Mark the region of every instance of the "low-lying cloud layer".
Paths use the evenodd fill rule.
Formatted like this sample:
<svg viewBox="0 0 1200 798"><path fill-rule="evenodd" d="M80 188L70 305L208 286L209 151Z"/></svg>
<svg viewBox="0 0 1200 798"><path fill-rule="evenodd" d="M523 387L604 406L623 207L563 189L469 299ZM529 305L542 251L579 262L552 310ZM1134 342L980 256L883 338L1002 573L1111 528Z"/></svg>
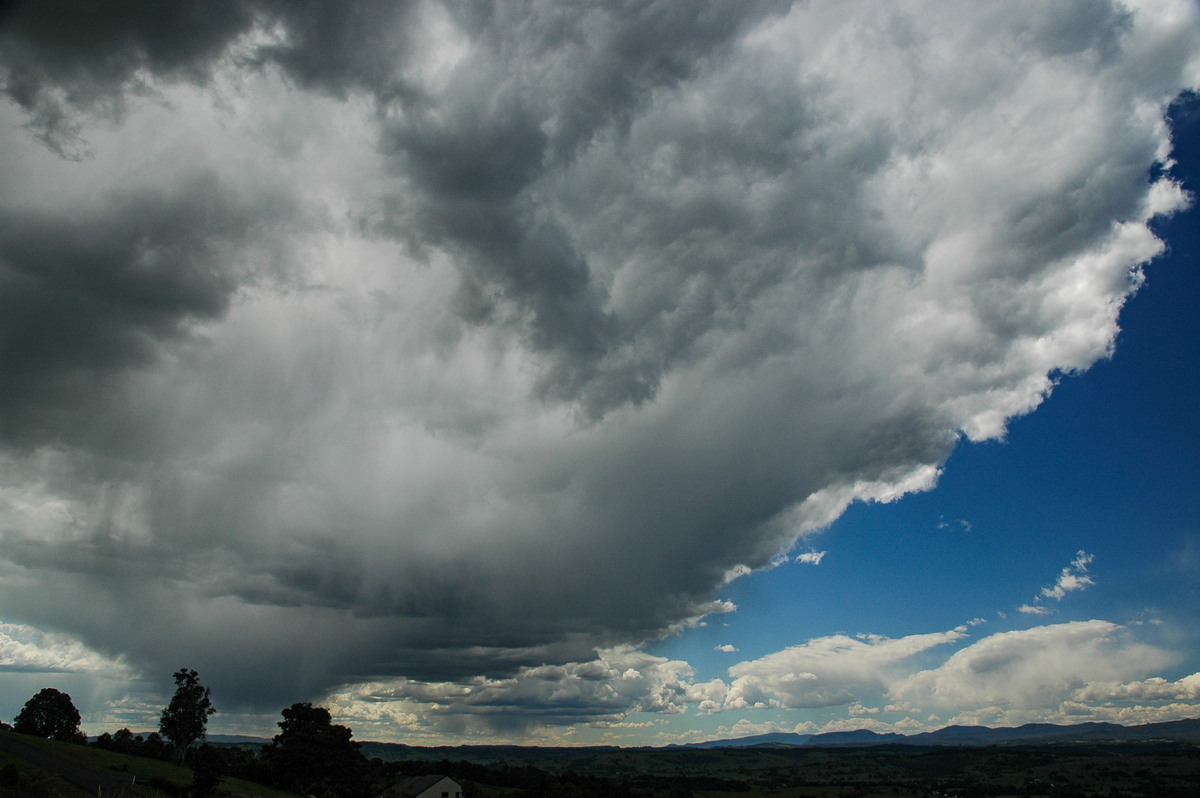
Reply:
<svg viewBox="0 0 1200 798"><path fill-rule="evenodd" d="M725 695L625 647L714 610L712 590L740 567L764 567L803 532L831 521L849 501L929 487L959 436L998 437L1008 418L1038 406L1059 372L1086 368L1111 350L1122 305L1161 246L1145 224L1184 203L1170 177L1146 178L1171 149L1162 110L1180 92L1200 85L1194 6L1186 2L965 5L650 3L641 4L227 3L128 3L110 14L59 3L17 3L4 22L0 68L8 101L0 116L0 602L11 619L75 634L96 651L157 675L194 666L232 703L271 707L346 685L460 684L472 713L519 705L522 678L569 686L550 703L561 716L605 714L586 669L603 664L617 706L774 700L793 706L843 698L771 675L770 662L740 664ZM889 663L961 632L887 642L829 639L830 651L873 651L860 680L879 688ZM812 644L776 655L811 662ZM1119 668L1096 678L1134 679Z"/></svg>
<svg viewBox="0 0 1200 798"><path fill-rule="evenodd" d="M689 664L626 648L602 650L594 661L522 669L506 679L477 678L453 683L414 682L406 679L361 684L326 697L326 704L368 736L399 733L403 739L540 732L562 735L562 728L586 724L597 729L622 729L634 715L657 727L674 715L741 715L744 722L770 724L762 729L724 729L729 736L767 731L814 731L872 727L881 730L927 731L949 723L1017 724L1033 721L1079 722L1094 720L1140 723L1193 717L1200 706L1200 673L1175 681L1141 676L1174 665L1174 656L1163 648L1139 641L1129 628L1094 619L991 634L969 627L892 639L871 635L823 637L729 667L728 677L700 681ZM778 710L837 708L841 718L823 723L780 723ZM958 651L935 653L944 646L963 643ZM676 730L662 733L668 741L679 741ZM938 664L922 668L931 655Z"/></svg>

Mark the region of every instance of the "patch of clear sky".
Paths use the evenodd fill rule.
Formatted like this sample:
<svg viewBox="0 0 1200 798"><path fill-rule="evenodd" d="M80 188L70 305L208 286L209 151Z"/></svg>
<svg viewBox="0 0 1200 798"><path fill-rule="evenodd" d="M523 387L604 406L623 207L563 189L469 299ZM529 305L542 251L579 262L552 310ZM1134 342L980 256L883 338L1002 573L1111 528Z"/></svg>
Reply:
<svg viewBox="0 0 1200 798"><path fill-rule="evenodd" d="M961 443L950 458L937 489L888 504L855 504L828 529L797 547L829 551L819 565L792 563L737 580L720 593L740 606L737 613L709 618L708 625L653 647L656 653L692 662L701 678L721 676L730 664L838 632L898 636L947 630L977 617L988 620L971 638L1009 629L1097 617L1126 625L1159 617L1174 634L1171 647L1191 651L1175 676L1200 670L1200 619L1200 526L1196 512L1200 488L1200 97L1194 95L1175 104L1172 115L1177 165L1172 172L1194 196L1193 208L1154 224L1169 250L1146 267L1146 283L1124 308L1115 355L1080 375L1063 375L1050 397L1033 413L1012 421L1005 442ZM1035 616L1017 612L1056 578L1081 549L1092 554L1093 587L1044 602L1052 614ZM721 643L738 647L736 654L713 651Z"/></svg>

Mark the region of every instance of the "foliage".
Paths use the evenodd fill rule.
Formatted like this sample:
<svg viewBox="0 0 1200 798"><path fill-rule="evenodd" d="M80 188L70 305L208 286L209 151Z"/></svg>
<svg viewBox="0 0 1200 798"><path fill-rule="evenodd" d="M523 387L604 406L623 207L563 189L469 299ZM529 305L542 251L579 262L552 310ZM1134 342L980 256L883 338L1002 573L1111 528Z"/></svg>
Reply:
<svg viewBox="0 0 1200 798"><path fill-rule="evenodd" d="M338 796L354 796L362 791L366 776L366 761L359 751L359 745L352 740L352 730L345 726L333 724L328 710L303 701L282 710L283 720L278 723L281 731L263 751L264 757L269 764L275 784L304 794Z"/></svg>
<svg viewBox="0 0 1200 798"><path fill-rule="evenodd" d="M192 761L193 779L188 792L190 798L206 798L211 795L217 790L221 777L224 773L224 761L219 750L210 746L204 745L197 749Z"/></svg>
<svg viewBox="0 0 1200 798"><path fill-rule="evenodd" d="M453 749L390 745L404 759L372 759L372 779L381 791L408 776L435 773L452 777L478 798L568 796L575 798L678 798L689 793L698 798L741 798L752 795L800 796L898 798L934 795L988 796L1047 795L1115 795L1194 798L1200 779L1200 748L1192 742L1153 742L944 746L761 747L700 750L683 749L553 748L498 746L465 746ZM390 744L368 743L362 747L373 754L386 751ZM469 755L471 760L452 762L443 757L450 752Z"/></svg>
<svg viewBox="0 0 1200 798"><path fill-rule="evenodd" d="M273 798L297 798L293 793L280 791L264 785L266 778L247 780L241 773L235 773L237 763L258 761L255 750L230 746L202 746L194 751L194 768L190 769L164 760L120 753L102 748L98 739L95 745L69 745L54 741L27 737L22 740L23 744L51 754L71 765L99 773L118 774L135 780L136 789L123 793L128 796L138 795L179 796L195 790L197 771L204 771L211 764L200 762L207 756L215 756L219 761L217 768L223 774L216 793ZM56 769L36 766L19 757L5 756L3 742L0 738L0 768L9 760L15 761L21 783L15 788L0 787L0 798L51 798L81 794L65 781L53 778ZM160 738L156 733L151 733L146 741ZM129 734L130 741L142 738ZM125 736L117 733L108 736L112 738ZM44 781L46 785L45 791L38 786ZM84 796L96 794L94 788Z"/></svg>
<svg viewBox="0 0 1200 798"><path fill-rule="evenodd" d="M173 675L177 689L168 706L164 708L160 719L159 730L175 747L177 757L181 762L187 749L205 737L207 718L216 712L211 701L210 690L199 683L197 671L182 668Z"/></svg>
<svg viewBox="0 0 1200 798"><path fill-rule="evenodd" d="M158 732L150 732L145 739L140 735L135 735L127 728L123 728L112 734L106 732L98 736L94 742L94 746L110 751L134 756L161 759L168 754L168 747Z"/></svg>
<svg viewBox="0 0 1200 798"><path fill-rule="evenodd" d="M15 730L22 733L67 742L78 742L82 734L79 729L80 715L69 695L54 688L44 688L29 700L15 719Z"/></svg>
<svg viewBox="0 0 1200 798"><path fill-rule="evenodd" d="M124 774L132 777L136 776L137 783L149 782L156 777L180 785L186 785L191 777L191 770L162 759L150 758L140 755L130 755L102 749L97 745L75 746L67 746L51 741L34 741L45 751L87 769Z"/></svg>

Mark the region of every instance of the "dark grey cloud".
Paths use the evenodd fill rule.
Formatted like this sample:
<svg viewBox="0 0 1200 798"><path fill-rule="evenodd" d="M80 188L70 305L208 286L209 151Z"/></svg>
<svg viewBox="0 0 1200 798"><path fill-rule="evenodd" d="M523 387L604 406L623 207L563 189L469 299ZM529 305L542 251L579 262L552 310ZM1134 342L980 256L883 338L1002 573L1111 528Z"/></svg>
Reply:
<svg viewBox="0 0 1200 798"><path fill-rule="evenodd" d="M668 2L616 4L259 3L124 5L90 33L34 4L18 6L3 37L7 92L0 140L16 157L0 161L1 394L0 399L0 597L14 621L76 634L97 651L163 677L186 661L233 703L272 707L351 683L402 677L409 692L483 677L462 712L490 717L543 699L487 681L569 662L575 692L549 714L611 719L652 690L643 680L611 706L587 677L596 650L651 638L704 612L730 570L759 567L855 499L885 499L930 485L959 436L998 437L1007 419L1037 406L1058 371L1085 368L1110 349L1119 309L1158 246L1144 222L1179 203L1178 189L1144 177L1167 147L1158 108L1186 86L1198 57L1193 32L1100 3L1081 4L1070 31L1039 3L1000 8L931 3L930 8ZM34 141L74 129L92 156L67 164ZM76 128L45 122L48 107Z"/></svg>
<svg viewBox="0 0 1200 798"><path fill-rule="evenodd" d="M521 669L511 678L499 679L473 678L454 686L454 697L448 696L447 685L398 680L387 683L366 683L330 697L330 702L339 712L353 718L379 722L378 707L419 707L434 727L464 732L485 730L506 732L532 730L542 725L605 724L619 723L631 710L671 714L683 711L685 705L698 703L710 694L723 692L724 684L695 685L689 665L621 647L602 652L595 660Z"/></svg>
<svg viewBox="0 0 1200 798"><path fill-rule="evenodd" d="M417 248L432 245L453 247L464 272L458 305L464 317L478 323L502 321L516 326L535 349L555 357L541 388L550 398L577 400L591 417L625 401L644 401L656 391L657 375L640 364L609 376L602 362L628 334L608 307L605 286L597 284L592 265L544 197L557 174L572 167L600 137L626 139L637 115L648 107L656 93L668 94L728 55L730 45L745 29L786 8L786 3L737 4L640 2L625 4L450 4L450 9L472 46L445 86L412 85L404 106L384 125L384 148L404 165L407 218L392 220L402 237Z"/></svg>
<svg viewBox="0 0 1200 798"><path fill-rule="evenodd" d="M249 64L276 63L302 85L338 94L359 88L387 94L396 90L389 78L403 58L405 34L404 18L414 4L379 2L330 3L319 0L183 0L166 4L147 0L128 0L99 4L79 0L15 1L0 13L3 48L0 52L0 74L6 96L27 111L29 127L47 144L63 155L78 157L88 152L84 129L88 116L119 117L126 107L127 96L154 92L154 81L184 81L203 85L221 59L237 59Z"/></svg>
<svg viewBox="0 0 1200 798"><path fill-rule="evenodd" d="M274 1L254 3L255 11L283 29L282 40L262 47L256 54L258 58L277 64L302 85L339 95L356 90L371 92L384 99L403 93L403 83L395 80L405 63L416 26L410 19L418 3L378 0L334 3L311 0L301 2Z"/></svg>
<svg viewBox="0 0 1200 798"><path fill-rule="evenodd" d="M152 364L162 343L188 338L190 323L218 318L227 310L232 294L251 274L253 265L239 262L235 249L250 236L270 237L289 200L266 196L242 198L222 186L214 174L198 174L172 187L123 190L115 189L94 202L52 211L10 208L0 213L0 438L23 445L69 442L98 434L81 428L91 423L88 410L115 373Z"/></svg>
<svg viewBox="0 0 1200 798"><path fill-rule="evenodd" d="M29 114L29 125L48 145L65 154L79 154L86 145L81 139L82 124L78 112L118 114L124 106L124 92L137 88L148 76L167 76L200 82L207 77L210 63L222 54L229 43L254 22L250 7L238 0L162 4L140 0L101 4L68 0L41 2L14 2L6 4L0 23L3 33L2 70L5 94Z"/></svg>

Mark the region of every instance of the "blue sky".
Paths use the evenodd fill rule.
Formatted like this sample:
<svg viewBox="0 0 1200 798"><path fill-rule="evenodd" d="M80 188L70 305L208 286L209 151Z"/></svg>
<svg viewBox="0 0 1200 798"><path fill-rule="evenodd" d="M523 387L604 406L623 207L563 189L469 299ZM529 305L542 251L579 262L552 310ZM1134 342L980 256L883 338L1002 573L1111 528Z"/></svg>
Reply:
<svg viewBox="0 0 1200 798"><path fill-rule="evenodd" d="M1198 211L1193 207L1155 225L1168 249L1146 269L1145 282L1121 312L1121 331L1112 358L1100 360L1086 372L1061 375L1051 395L1033 413L1013 419L1003 440L960 443L946 462L936 488L887 503L854 503L836 522L798 542L788 563L735 580L721 595L736 604L739 610L655 646L653 652L692 663L701 675L724 676L729 665L814 638L841 633L898 637L946 629L981 619L963 645L986 635L1049 623L1106 619L1121 625L1163 624L1144 637L1170 645L1180 656L1161 676L1179 680L1200 667L1197 609L1200 605L1200 531L1193 509L1200 478L1200 317L1195 312L1200 293ZM1174 174L1193 193L1200 184L1200 106L1192 96L1173 107ZM1093 582L1056 600L1041 599L1049 615L1021 613L1082 551L1091 557L1085 573ZM789 723L843 716L840 707L772 719L785 731ZM816 565L796 561L806 551L822 554Z"/></svg>
<svg viewBox="0 0 1200 798"><path fill-rule="evenodd" d="M659 744L772 731L923 731L951 723L1144 722L1200 716L1200 534L1192 514L1197 482L1197 214L1185 192L1200 193L1200 11L1192 1L891 5L814 3L500 4L483 13L455 3L280 5L262 0L196 1L149 18L137 6L68 20L47 4L15 3L0 32L0 718L9 718L43 685L70 691L89 731L152 728L179 666L195 668L214 692L213 732L271 734L281 706L321 701L362 740Z"/></svg>

